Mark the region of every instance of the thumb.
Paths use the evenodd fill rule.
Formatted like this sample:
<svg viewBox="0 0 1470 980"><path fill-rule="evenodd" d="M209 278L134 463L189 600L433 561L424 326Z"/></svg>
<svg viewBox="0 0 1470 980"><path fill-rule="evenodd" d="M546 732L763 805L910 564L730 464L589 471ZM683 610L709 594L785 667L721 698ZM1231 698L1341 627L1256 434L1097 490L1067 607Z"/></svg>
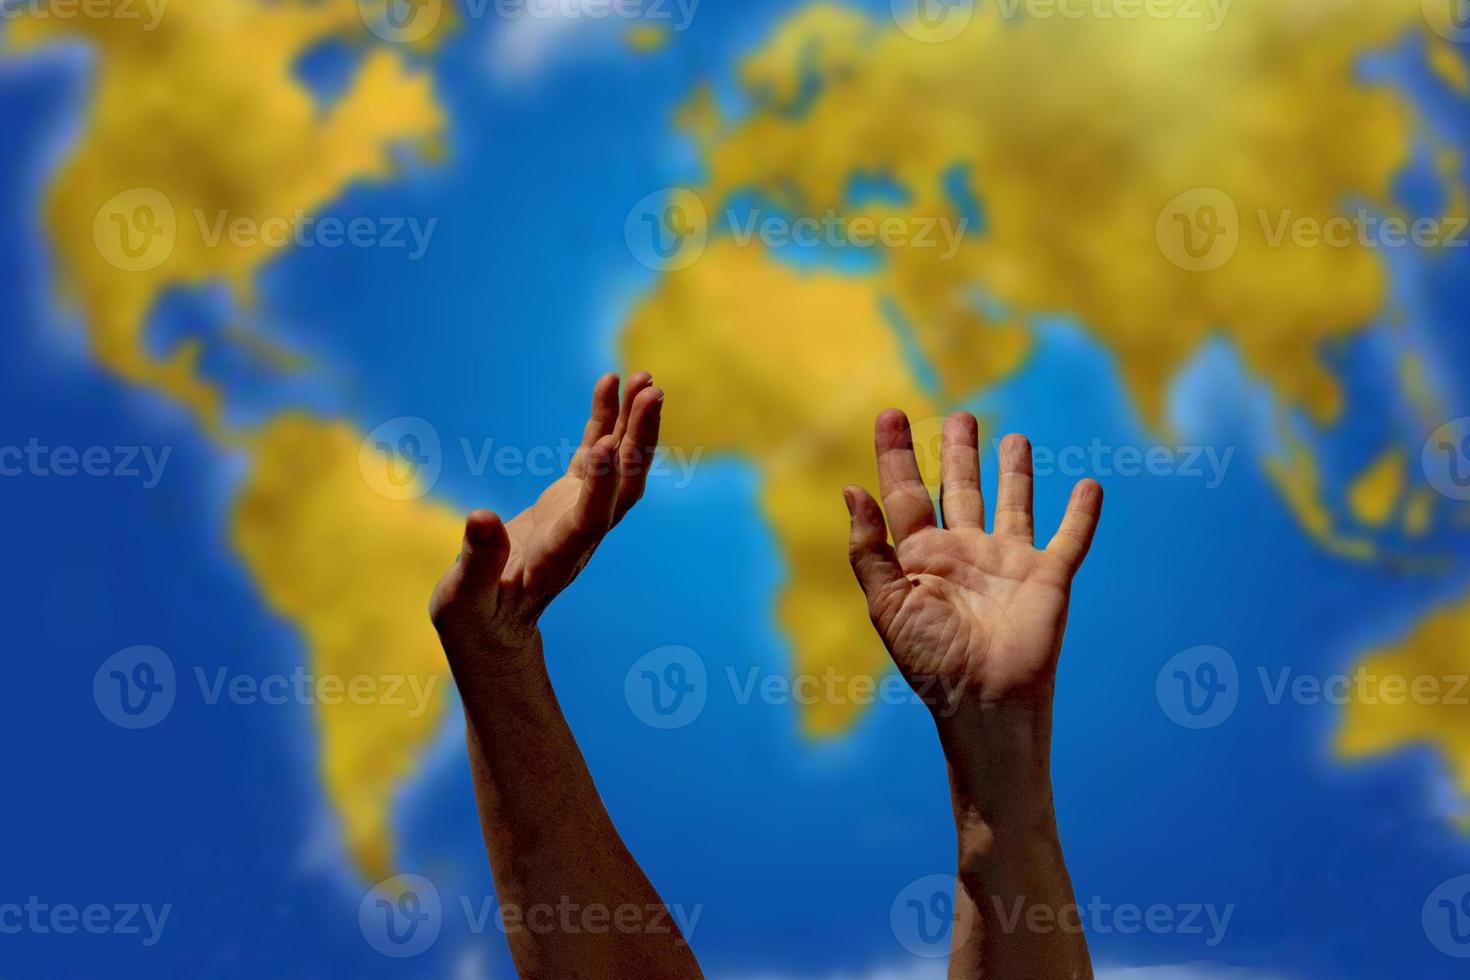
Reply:
<svg viewBox="0 0 1470 980"><path fill-rule="evenodd" d="M510 551L510 544L507 531L500 518L493 512L484 509L471 512L468 516L462 546L460 562L466 584L478 586L493 586L497 584L507 563Z"/></svg>

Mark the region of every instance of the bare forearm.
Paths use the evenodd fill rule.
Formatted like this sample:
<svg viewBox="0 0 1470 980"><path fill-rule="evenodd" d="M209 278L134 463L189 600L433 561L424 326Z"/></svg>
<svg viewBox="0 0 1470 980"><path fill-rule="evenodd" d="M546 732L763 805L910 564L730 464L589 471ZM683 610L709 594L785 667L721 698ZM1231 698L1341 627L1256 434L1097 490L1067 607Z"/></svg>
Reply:
<svg viewBox="0 0 1470 980"><path fill-rule="evenodd" d="M949 763L958 841L957 919L949 974L952 980L992 979L1026 976L1044 980L1086 980L1093 973L1058 835L1049 766L1051 716L1049 697L1035 704L970 706L940 723L940 733Z"/></svg>
<svg viewBox="0 0 1470 980"><path fill-rule="evenodd" d="M460 679L467 717L467 736L478 806L510 947L521 976L535 980L575 976L596 980L633 976L677 980L702 976L676 921L622 841L606 811L553 692L540 653L538 637L535 650L525 651L514 675Z"/></svg>

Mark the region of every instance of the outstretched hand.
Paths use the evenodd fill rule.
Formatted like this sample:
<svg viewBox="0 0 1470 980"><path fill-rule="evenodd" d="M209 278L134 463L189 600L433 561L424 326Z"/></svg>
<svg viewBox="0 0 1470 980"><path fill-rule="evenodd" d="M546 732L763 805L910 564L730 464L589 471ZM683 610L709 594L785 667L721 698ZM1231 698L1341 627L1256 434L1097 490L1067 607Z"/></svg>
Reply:
<svg viewBox="0 0 1470 980"><path fill-rule="evenodd" d="M1102 488L1090 479L1076 485L1061 528L1044 549L1034 547L1031 446L1024 436L1010 435L1000 445L999 489L993 530L985 531L985 502L981 493L977 422L969 413L955 413L945 421L941 462L941 529L937 524L933 502L915 458L909 421L901 411L890 410L877 417L875 439L882 507L862 487L848 487L844 494L851 516L850 560L866 597L871 619L902 673L926 701L941 687L948 697L983 705L1018 702L1049 703L1066 620L1072 580L1088 551L1101 512ZM932 710L956 706L930 703Z"/></svg>
<svg viewBox="0 0 1470 980"><path fill-rule="evenodd" d="M581 442L566 473L549 486L533 505L506 524L493 512L479 509L468 516L460 557L438 582L430 603L430 614L450 655L473 653L477 672L517 669L522 654L539 646L536 621L548 604L578 576L610 529L622 519L643 494L657 447L663 395L646 372L630 378L619 402L619 376L608 373L595 384L590 415Z"/></svg>

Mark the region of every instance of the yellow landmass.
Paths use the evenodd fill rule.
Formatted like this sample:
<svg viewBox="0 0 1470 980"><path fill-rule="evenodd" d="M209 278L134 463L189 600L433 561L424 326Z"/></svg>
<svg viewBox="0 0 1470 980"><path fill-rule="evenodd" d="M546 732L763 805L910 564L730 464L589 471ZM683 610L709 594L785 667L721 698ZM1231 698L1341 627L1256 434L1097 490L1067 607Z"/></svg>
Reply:
<svg viewBox="0 0 1470 980"><path fill-rule="evenodd" d="M712 86L706 83L698 86L695 91L678 110L675 121L678 130L699 145L708 145L718 136L723 120Z"/></svg>
<svg viewBox="0 0 1470 980"><path fill-rule="evenodd" d="M880 269L859 279L797 275L759 245L722 245L717 219L712 247L689 268L667 274L630 320L625 348L628 365L652 365L677 391L685 442L747 456L763 474L762 497L791 570L779 603L799 669L868 670L878 661L861 617L834 616L850 586L840 554L842 515L821 509L844 480L867 477L867 416L883 402L865 380L883 378L883 397L912 409L916 397L878 306L890 302L938 378L941 403L949 404L1014 374L1027 358L1037 317L1068 315L1111 352L1147 424L1161 429L1168 386L1209 337L1224 335L1275 396L1282 413L1329 425L1343 411L1343 389L1320 356L1325 345L1365 330L1386 305L1388 274L1380 255L1366 247L1328 248L1274 235L1283 222L1327 222L1355 200L1392 213L1392 182L1411 157L1420 122L1403 92L1364 84L1358 63L1365 54L1428 33L1419 0L1291 0L1233 5L1219 31L1193 19L1127 16L1138 5L1122 0L1101 17L1005 20L993 4L980 5L967 29L945 43L925 43L891 22L834 4L812 4L789 18L740 65L739 79L754 110L725 124L705 91L685 106L678 122L693 136L709 178L696 192L712 214L750 191L795 215L899 218L914 232L937 220L955 227L968 209L952 190L957 174L983 215L954 252L913 244L884 250ZM1312 452L1302 444L1272 464L1285 498L1310 532L1336 554L1367 559L1375 545L1338 532ZM850 183L858 176L890 178L906 198L850 203ZM852 711L815 707L808 729L825 733L851 721ZM1222 247L1201 267L1193 250L1209 219ZM851 428L851 435L801 427L817 411ZM712 339L709 324L730 324Z"/></svg>
<svg viewBox="0 0 1470 980"><path fill-rule="evenodd" d="M845 210L848 183L855 173L890 174L911 197L887 212L908 218L957 217L941 180L953 167L964 170L984 207L985 225L953 260L925 247L893 250L877 284L911 322L949 397L960 397L1012 372L1029 342L1022 325L1001 323L990 333L969 294L978 285L1004 309L1023 319L1056 312L1073 316L1113 351L1148 422L1160 424L1167 385L1208 336L1223 332L1286 405L1330 421L1342 407L1338 382L1318 359L1323 342L1359 331L1383 306L1388 274L1371 249L1275 245L1264 227L1284 215L1325 221L1342 213L1345 199L1365 199L1389 207L1392 180L1412 155L1416 116L1400 92L1362 85L1357 64L1364 53L1425 29L1418 0L1287 1L1236 5L1218 32L1179 18L1004 19L994 5L983 5L966 31L944 44L929 44L839 6L817 5L792 18L742 66L741 79L753 97L773 100L727 133L707 154L711 201L751 187L796 201L803 211ZM1233 258L1206 274L1174 265L1158 234L1159 218L1175 199L1207 187L1225 192L1239 216L1228 222L1240 238ZM786 111L813 73L821 86L805 112Z"/></svg>
<svg viewBox="0 0 1470 980"><path fill-rule="evenodd" d="M1338 527L1334 514L1325 501L1322 475L1317 458L1301 440L1287 432L1282 425L1282 449L1264 460L1266 473L1300 524L1304 532L1330 553L1349 559L1370 560L1379 552L1373 542L1345 534Z"/></svg>
<svg viewBox="0 0 1470 980"><path fill-rule="evenodd" d="M370 680L382 696L319 706L324 786L341 819L347 850L359 868L374 879L392 874L393 840L390 809L405 778L412 774L443 718L444 691L449 682L445 660L426 612L427 595L449 561L462 529L461 519L448 507L420 500L392 501L372 490L358 468L362 434L348 424L283 414L252 438L253 467L234 508L232 541L273 609L296 625L305 638L312 669L319 677L342 678L344 688Z"/></svg>
<svg viewBox="0 0 1470 980"><path fill-rule="evenodd" d="M852 582L846 554L848 518L840 493L850 483L875 486L871 423L882 408L903 405L915 422L925 473L932 480L937 474L932 434L937 429L936 408L915 384L891 325L884 320L872 282L831 273L803 274L769 259L760 251L720 240L692 267L666 277L633 315L621 342L624 361L652 371L678 411L667 413L663 441L686 451L737 454L757 467L762 481L761 503L779 544L789 575L779 600L779 623L793 643L794 672L819 674L833 666L852 676L882 676L889 659L867 624L861 597ZM861 709L852 704L818 704L801 718L805 732L832 735L852 723Z"/></svg>
<svg viewBox="0 0 1470 980"><path fill-rule="evenodd" d="M641 54L650 54L663 49L669 42L672 32L668 27L660 24L638 24L628 29L624 35L625 43L634 51Z"/></svg>
<svg viewBox="0 0 1470 980"><path fill-rule="evenodd" d="M445 123L427 72L410 67L397 48L370 45L344 94L324 109L295 75L297 60L318 44L335 39L372 43L356 0L264 3L257 0L198 0L170 3L151 31L122 16L19 16L6 22L0 50L19 51L54 42L82 40L95 54L92 96L79 143L49 185L44 211L65 294L79 304L97 363L121 380L163 393L190 410L211 435L255 452L253 480L238 511L234 539L271 604L299 626L308 640L309 671L319 675L389 674L441 677L443 662L424 619L423 599L458 532L450 514L428 505L391 505L373 496L357 473L357 437L345 427L280 419L257 437L223 430L221 393L196 369L201 347L191 339L162 359L149 352L145 336L151 311L168 288L224 280L248 306L255 274L280 251L264 240L220 232L238 221L256 229L316 212L357 182L390 178L400 147L434 155ZM405 717L404 709L319 705L324 778L330 800L340 811L350 852L366 874L387 873L392 851L388 812L395 788L427 745L442 708L438 693L421 716Z"/></svg>
<svg viewBox="0 0 1470 980"><path fill-rule="evenodd" d="M296 60L321 42L366 32L355 0L314 3L263 3L253 0L171 3L153 31L143 31L135 21L110 17L22 17L10 23L5 42L15 51L61 40L85 40L95 52L95 82L82 139L46 191L45 217L68 293L79 300L97 361L118 378L160 391L192 409L207 427L219 429L221 396L196 370L199 346L186 341L168 358L152 357L144 343L148 317L161 294L170 287L223 279L248 301L255 273L280 250L255 237L216 233L222 219L258 228L319 210L357 181L391 177L395 147L433 145L445 124L427 73L409 68L399 53L384 46L370 48L346 93L324 113L295 73Z"/></svg>
<svg viewBox="0 0 1470 980"><path fill-rule="evenodd" d="M1470 599L1463 599L1428 615L1401 644L1369 655L1358 668L1374 681L1353 687L1352 701L1346 706L1336 740L1337 755L1349 760L1386 754L1411 745L1432 745L1443 757L1462 796L1470 803L1470 711L1467 707L1470 689L1461 679L1470 674ZM1403 682L1396 691L1383 685L1383 678L1397 678ZM1470 819L1470 805L1460 814ZM1422 685L1419 695L1414 693L1414 684Z"/></svg>
<svg viewBox="0 0 1470 980"><path fill-rule="evenodd" d="M1384 527L1392 518L1404 494L1407 462L1405 452L1398 447L1385 452L1350 484L1347 494L1349 509L1360 524L1376 528Z"/></svg>
<svg viewBox="0 0 1470 980"><path fill-rule="evenodd" d="M1462 95L1470 95L1470 69L1461 53L1461 49L1447 40L1437 39L1430 43L1428 53L1431 67L1444 82Z"/></svg>
<svg viewBox="0 0 1470 980"><path fill-rule="evenodd" d="M1413 537L1421 537L1428 532L1432 524L1437 495L1433 489L1428 487L1420 487L1410 497L1405 511L1404 526L1406 533Z"/></svg>

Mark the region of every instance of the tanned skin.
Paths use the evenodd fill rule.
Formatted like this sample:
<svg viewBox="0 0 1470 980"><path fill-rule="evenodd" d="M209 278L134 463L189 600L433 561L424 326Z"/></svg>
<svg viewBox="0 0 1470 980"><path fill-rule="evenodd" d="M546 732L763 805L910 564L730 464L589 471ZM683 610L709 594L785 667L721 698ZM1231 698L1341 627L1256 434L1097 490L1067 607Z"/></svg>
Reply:
<svg viewBox="0 0 1470 980"><path fill-rule="evenodd" d="M1073 580L1089 548L1101 512L1102 489L1090 479L1077 484L1060 529L1044 549L1034 547L1031 451L1024 437L1010 436L1001 444L999 490L993 529L986 533L976 420L963 412L946 420L942 458L941 528L915 458L908 419L896 410L879 415L874 436L883 506L859 486L843 492L852 520L849 553L873 623L903 675L930 706L949 768L959 853L955 930L949 975L953 980L1093 977L1081 929L1064 927L1076 907L1059 840L1050 779L1052 700ZM675 921L612 825L550 686L537 621L551 600L573 581L607 533L641 497L657 443L663 396L645 373L631 378L620 402L616 375L599 380L584 437L570 468L532 507L507 524L488 511L475 511L467 520L461 556L436 587L430 609L465 704L468 744L479 810L513 956L521 976L533 980L657 980L703 976ZM1029 928L1037 905L1050 912L1051 928Z"/></svg>
<svg viewBox="0 0 1470 980"><path fill-rule="evenodd" d="M1093 973L1059 839L1049 770L1053 693L1074 577L1089 549L1101 513L1102 488L1090 479L1076 485L1060 529L1045 548L1034 547L1031 448L1023 436L1009 435L1000 446L998 494L992 531L986 532L976 419L963 412L945 422L941 463L941 527L915 458L909 420L894 409L877 417L875 443L882 508L864 488L848 487L843 494L852 518L849 554L875 627L904 676L921 696L948 692L930 704L949 769L958 841L956 916L949 973L950 980L1091 979ZM1046 915L1030 916L1039 905Z"/></svg>
<svg viewBox="0 0 1470 980"><path fill-rule="evenodd" d="M475 511L468 516L460 557L438 583L429 608L464 703L468 746L479 812L511 952L520 975L528 980L689 980L703 975L675 920L615 830L554 694L546 668L538 619L551 601L575 579L605 536L642 496L658 440L663 394L643 373L631 377L619 402L619 377L609 374L597 382L583 439L566 474L549 486L536 503L507 524L491 511Z"/></svg>

